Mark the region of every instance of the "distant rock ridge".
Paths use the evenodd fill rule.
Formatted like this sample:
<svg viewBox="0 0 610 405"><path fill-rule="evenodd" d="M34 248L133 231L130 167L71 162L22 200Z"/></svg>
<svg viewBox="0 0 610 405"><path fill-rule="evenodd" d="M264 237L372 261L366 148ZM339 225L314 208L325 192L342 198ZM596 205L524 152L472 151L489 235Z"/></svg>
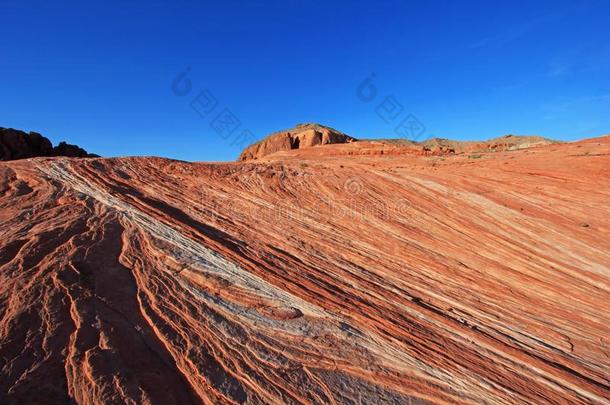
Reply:
<svg viewBox="0 0 610 405"><path fill-rule="evenodd" d="M433 138L420 143L424 151L433 152L456 153L479 152L504 151L516 150L545 145L559 142L539 136L520 136L511 134L483 141L456 141L443 138Z"/></svg>
<svg viewBox="0 0 610 405"><path fill-rule="evenodd" d="M357 140L341 132L329 127L314 123L307 123L303 124L299 124L294 128L273 133L268 136L264 139L254 144L247 147L240 155L238 161L251 160L255 160L275 152L296 149L311 147L320 145L348 143L353 142Z"/></svg>
<svg viewBox="0 0 610 405"><path fill-rule="evenodd" d="M482 141L458 141L441 138L433 138L420 142L412 141L404 138L396 139L357 139L324 125L312 123L298 125L294 128L273 133L262 140L246 148L240 155L238 159L240 161L260 159L276 152L307 148L316 146L336 144L357 143L349 146L349 155L359 155L358 150L362 149L363 154L374 154L377 149L380 154L389 153L388 146L395 153L405 152L419 154L445 155L450 154L503 151L515 150L545 145L559 142L539 136L527 136L509 135ZM326 151L332 154L333 149ZM341 154L339 150L334 151Z"/></svg>
<svg viewBox="0 0 610 405"><path fill-rule="evenodd" d="M36 132L31 132L27 133L23 131L10 128L4 128L0 127L0 161L23 159L35 157L51 157L55 156L76 157L98 157L98 155L92 154L76 145L69 144L62 141L54 148L49 139Z"/></svg>

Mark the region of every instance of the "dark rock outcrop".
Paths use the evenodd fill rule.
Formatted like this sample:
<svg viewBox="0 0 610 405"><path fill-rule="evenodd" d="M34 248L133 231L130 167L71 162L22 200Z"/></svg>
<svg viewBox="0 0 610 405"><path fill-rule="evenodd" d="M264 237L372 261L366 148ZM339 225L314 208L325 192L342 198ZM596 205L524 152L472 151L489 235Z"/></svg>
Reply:
<svg viewBox="0 0 610 405"><path fill-rule="evenodd" d="M93 154L89 154L86 150L76 145L68 144L62 141L57 146L53 148L53 156L79 157L98 157L98 155Z"/></svg>
<svg viewBox="0 0 610 405"><path fill-rule="evenodd" d="M54 148L49 139L36 132L26 132L9 128L4 128L0 127L0 161L4 161L37 157L64 156L71 157L96 157L99 155L90 154L80 147L62 142Z"/></svg>

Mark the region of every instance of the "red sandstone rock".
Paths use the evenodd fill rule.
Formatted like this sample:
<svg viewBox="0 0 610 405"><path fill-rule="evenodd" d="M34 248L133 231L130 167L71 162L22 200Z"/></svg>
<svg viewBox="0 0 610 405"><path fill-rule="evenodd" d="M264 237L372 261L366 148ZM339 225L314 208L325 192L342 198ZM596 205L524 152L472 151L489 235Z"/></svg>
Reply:
<svg viewBox="0 0 610 405"><path fill-rule="evenodd" d="M86 159L49 158L0 162L0 403L477 403L608 403L610 399L610 137L506 152L430 156L419 150L377 142L357 142L280 151L253 162L213 164L181 162L157 158Z"/></svg>
<svg viewBox="0 0 610 405"><path fill-rule="evenodd" d="M552 144L559 142L538 136L523 136L507 135L502 137L492 139L485 141L456 141L440 138L434 138L421 143L424 150L439 153L470 153L496 151L506 151L524 149Z"/></svg>
<svg viewBox="0 0 610 405"><path fill-rule="evenodd" d="M248 147L240 155L237 161L258 160L275 153L324 145L358 142L358 144L345 148L359 154L369 154L366 150L371 150L371 154L381 154L385 153L400 154L424 154L443 155L459 153L468 153L517 150L551 144L559 142L537 136L521 136L509 135L484 141L454 141L442 138L434 138L421 142L417 142L406 139L388 139L358 140L333 129L319 124L300 124L293 129L277 132ZM323 150L315 153L325 153L328 149ZM380 146L380 144L389 146Z"/></svg>
<svg viewBox="0 0 610 405"><path fill-rule="evenodd" d="M317 124L301 124L292 129L283 131L272 134L261 141L254 144L245 149L241 154L238 160L242 161L259 159L274 152L304 148L322 145L353 142L355 139L345 134L331 128Z"/></svg>

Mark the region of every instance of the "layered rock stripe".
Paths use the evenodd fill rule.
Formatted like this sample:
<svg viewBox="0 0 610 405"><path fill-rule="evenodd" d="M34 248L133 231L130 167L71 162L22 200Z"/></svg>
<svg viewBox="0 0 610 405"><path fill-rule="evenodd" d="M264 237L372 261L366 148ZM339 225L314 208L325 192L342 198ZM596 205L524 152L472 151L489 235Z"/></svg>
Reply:
<svg viewBox="0 0 610 405"><path fill-rule="evenodd" d="M157 158L86 159L40 158L0 163L0 403L434 403L609 403L610 393L610 136L582 142L476 155L430 156L398 152L391 146L353 143L280 151L253 162L213 164L181 162Z"/></svg>

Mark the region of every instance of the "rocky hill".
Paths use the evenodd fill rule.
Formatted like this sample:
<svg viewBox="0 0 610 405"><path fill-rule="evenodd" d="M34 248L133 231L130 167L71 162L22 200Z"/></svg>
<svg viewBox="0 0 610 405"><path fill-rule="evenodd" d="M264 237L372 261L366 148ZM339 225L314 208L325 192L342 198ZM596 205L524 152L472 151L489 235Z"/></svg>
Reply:
<svg viewBox="0 0 610 405"><path fill-rule="evenodd" d="M246 148L239 157L238 161L255 160L276 152L316 146L321 145L347 143L355 141L355 139L337 130L318 124L299 124L294 128L274 133L262 140Z"/></svg>
<svg viewBox="0 0 610 405"><path fill-rule="evenodd" d="M407 139L356 139L334 129L318 124L300 124L294 128L274 133L266 137L262 140L248 147L240 155L237 161L259 160L275 153L326 145L347 144L357 142L357 145L331 149L325 148L324 152L319 151L316 153L345 153L347 150L349 154L369 154L373 152L399 154L427 154L442 155L460 153L469 153L516 150L552 144L559 142L538 136L528 136L508 135L483 141L457 141L441 138L434 138L419 142L412 141Z"/></svg>
<svg viewBox="0 0 610 405"><path fill-rule="evenodd" d="M36 157L64 156L69 157L97 157L97 155L90 154L80 147L62 142L54 148L49 139L36 132L26 132L9 128L4 128L0 127L0 161L12 160Z"/></svg>
<svg viewBox="0 0 610 405"><path fill-rule="evenodd" d="M0 162L0 404L119 404L318 403L355 404L476 404L539 403L602 404L610 403L610 137L503 152L431 154L381 142L357 142L302 148L317 141L316 131L281 137L299 140L299 149L281 150L253 161L225 163L190 163L158 158L74 159L55 157Z"/></svg>

